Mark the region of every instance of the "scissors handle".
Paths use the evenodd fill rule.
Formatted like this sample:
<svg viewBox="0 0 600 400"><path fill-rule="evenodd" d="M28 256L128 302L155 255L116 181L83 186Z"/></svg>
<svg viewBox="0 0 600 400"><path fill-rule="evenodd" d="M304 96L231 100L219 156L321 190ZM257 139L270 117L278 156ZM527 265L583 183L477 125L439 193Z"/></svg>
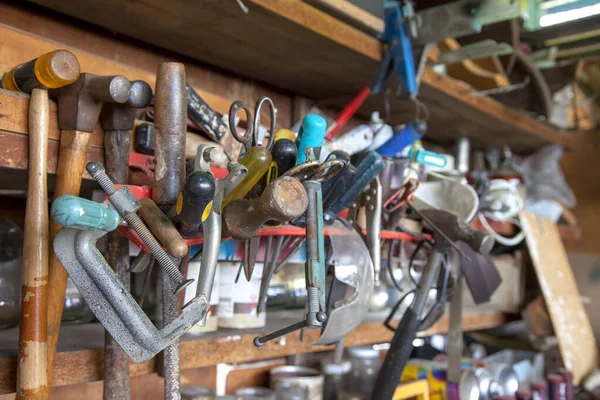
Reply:
<svg viewBox="0 0 600 400"><path fill-rule="evenodd" d="M268 132L268 141L265 143L263 143L263 147L266 147L269 151L271 148L274 140L276 120L277 116L277 111L271 98L264 96L257 101L255 107L255 118L253 128L255 135L255 141L256 143L259 131L262 105L266 103L269 107L270 115L270 128Z"/></svg>
<svg viewBox="0 0 600 400"><path fill-rule="evenodd" d="M229 118L229 125L232 136L239 142L243 144L246 152L256 144L256 138L257 132L255 122L253 122L252 114L244 102L238 100L233 102L230 107L228 116ZM243 109L246 115L247 123L247 128L242 134L238 133L236 125L236 118L240 109Z"/></svg>

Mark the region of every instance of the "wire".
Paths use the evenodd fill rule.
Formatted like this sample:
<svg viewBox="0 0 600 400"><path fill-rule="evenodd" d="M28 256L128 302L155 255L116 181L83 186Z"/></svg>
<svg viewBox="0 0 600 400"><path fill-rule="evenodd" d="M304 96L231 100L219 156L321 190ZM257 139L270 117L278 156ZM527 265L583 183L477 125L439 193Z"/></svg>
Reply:
<svg viewBox="0 0 600 400"><path fill-rule="evenodd" d="M506 237L499 234L490 226L485 215L479 214L478 216L479 220L486 231L499 243L503 245L511 247L515 246L519 244L524 240L525 236L525 232L522 230L515 236L511 238ZM521 228L520 222L517 218L506 220Z"/></svg>

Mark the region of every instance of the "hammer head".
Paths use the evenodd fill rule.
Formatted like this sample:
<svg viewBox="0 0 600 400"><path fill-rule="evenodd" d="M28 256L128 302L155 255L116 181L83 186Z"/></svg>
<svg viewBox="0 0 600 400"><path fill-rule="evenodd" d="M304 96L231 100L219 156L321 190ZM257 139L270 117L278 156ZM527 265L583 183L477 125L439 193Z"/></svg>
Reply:
<svg viewBox="0 0 600 400"><path fill-rule="evenodd" d="M462 241L469 245L474 251L482 254L486 254L490 252L495 242L492 236L484 232L479 231L462 221L455 215L445 211L434 209L420 210L420 213L446 235L448 239L452 240L453 242ZM433 229L433 236L436 244L449 244L445 238ZM430 223L424 221L426 226Z"/></svg>
<svg viewBox="0 0 600 400"><path fill-rule="evenodd" d="M86 132L92 132L98 120L102 107L104 103L124 103L128 101L130 96L131 84L129 80L122 76L100 76L83 72L74 83L55 90L50 91L50 96L58 98L58 119L60 130L74 130Z"/></svg>
<svg viewBox="0 0 600 400"><path fill-rule="evenodd" d="M104 130L114 130L127 131L133 129L135 120L136 109L140 108L144 108L150 105L153 96L152 89L149 84L144 81L136 80L131 83L129 98L126 103L116 103L112 102L104 104L101 115L101 123Z"/></svg>

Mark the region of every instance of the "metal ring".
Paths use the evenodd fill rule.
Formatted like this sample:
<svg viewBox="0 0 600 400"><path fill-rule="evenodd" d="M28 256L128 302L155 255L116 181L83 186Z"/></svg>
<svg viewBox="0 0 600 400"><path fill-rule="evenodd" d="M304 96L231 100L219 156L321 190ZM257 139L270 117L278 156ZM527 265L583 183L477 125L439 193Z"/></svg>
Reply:
<svg viewBox="0 0 600 400"><path fill-rule="evenodd" d="M255 116L253 127L257 140L259 132L261 113L262 105L266 102L270 109L270 130L268 131L269 135L268 141L266 142L266 146L263 142L264 147L270 150L272 146L274 139L275 129L277 114L277 110L275 107L273 101L269 97L263 96L257 102L255 106Z"/></svg>
<svg viewBox="0 0 600 400"><path fill-rule="evenodd" d="M243 102L238 100L233 102L230 107L228 116L229 120L229 125L230 131L232 135L236 140L244 145L246 151L256 143L253 136L255 134L252 116L250 111L247 107ZM239 134L236 127L236 120L237 114L240 108L244 110L247 120L247 128L242 135Z"/></svg>
<svg viewBox="0 0 600 400"><path fill-rule="evenodd" d="M338 159L332 159L321 164L319 171L310 179L312 180L322 182L330 179L337 175L344 167L346 163L344 160Z"/></svg>
<svg viewBox="0 0 600 400"><path fill-rule="evenodd" d="M314 160L310 161L307 161L292 168L283 174L283 176L288 176L293 177L297 179L301 182L308 179L313 177L319 170L321 166L318 160Z"/></svg>

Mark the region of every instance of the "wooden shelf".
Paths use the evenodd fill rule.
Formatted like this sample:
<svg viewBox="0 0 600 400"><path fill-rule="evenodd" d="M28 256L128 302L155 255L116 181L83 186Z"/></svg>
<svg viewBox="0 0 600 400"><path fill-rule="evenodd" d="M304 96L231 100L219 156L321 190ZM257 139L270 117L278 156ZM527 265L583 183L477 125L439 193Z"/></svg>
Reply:
<svg viewBox="0 0 600 400"><path fill-rule="evenodd" d="M361 88L372 84L382 57L382 45L374 36L359 30L302 1L296 0L245 0L250 12L246 16L236 4L222 1L200 0L191 2L152 0L141 2L125 2L118 0L34 0L34 2L100 26L225 69L314 99L325 105L343 106ZM451 78L440 75L428 68L423 74L420 99L427 105L430 112L428 138L448 144L460 135L470 137L474 148L480 148L508 144L516 153L529 153L546 144L557 143L567 147L571 146L571 138L545 123L537 121L490 98L475 95L468 86ZM391 124L411 121L415 114L414 104L405 101L391 100ZM383 96L372 96L359 111L360 116L368 116L372 110L383 110Z"/></svg>
<svg viewBox="0 0 600 400"><path fill-rule="evenodd" d="M259 348L254 347L252 341L254 337L288 325L299 320L301 311L269 311L266 328L246 330L222 329L214 333L205 334L201 337L186 335L181 343L181 369L189 369L210 366L222 363L237 363L255 360L282 357L299 353L333 350L333 346L313 346L309 344L318 338L318 331L306 330L304 337L304 342L300 342L298 332L287 335L283 341L270 342ZM104 331L100 324L63 325L59 339L59 352L56 357L53 387L101 380L103 376L103 357ZM13 393L15 389L18 328L0 331L0 394ZM381 321L370 321L362 324L345 339L345 346L354 346L389 342L393 334L384 327ZM463 326L466 331L486 329L500 325L509 320L509 315L497 312L482 312L463 315ZM156 360L152 359L146 363L138 364L130 363L130 375L135 376L150 374L156 372ZM420 335L428 335L448 332L448 317L443 317L438 323Z"/></svg>

